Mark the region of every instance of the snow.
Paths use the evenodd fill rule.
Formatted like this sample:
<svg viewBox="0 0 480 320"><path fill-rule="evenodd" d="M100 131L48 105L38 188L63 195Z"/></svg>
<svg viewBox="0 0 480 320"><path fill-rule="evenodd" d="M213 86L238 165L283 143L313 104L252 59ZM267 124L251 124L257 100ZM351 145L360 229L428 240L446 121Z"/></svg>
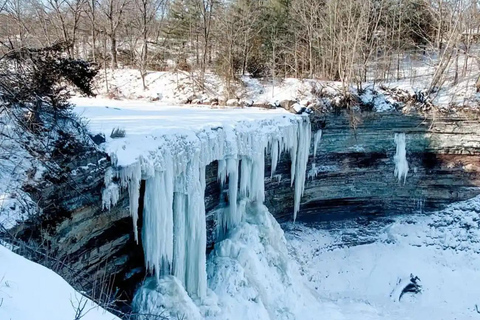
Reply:
<svg viewBox="0 0 480 320"><path fill-rule="evenodd" d="M198 74L192 74L184 71L170 72L148 71L145 78L147 88L144 90L142 81L139 70L126 68L124 69L107 70L106 77L104 72L100 72L96 80L96 92L101 96L108 97L112 97L116 99L126 99L150 101L160 101L164 103L175 104L184 103L188 98L201 99L211 97L224 92L224 86L220 77L208 71L205 75L205 90L201 90L198 81ZM108 87L106 87L105 78L107 79Z"/></svg>
<svg viewBox="0 0 480 320"><path fill-rule="evenodd" d="M390 112L395 110L394 102L389 99L386 95L374 90L372 86L368 86L360 96L360 98L363 104L373 104L373 110L377 112Z"/></svg>
<svg viewBox="0 0 480 320"><path fill-rule="evenodd" d="M478 240L480 215L480 196L470 200L453 204L444 210L428 216L420 214L411 214L393 218L372 220L367 224L363 221L348 221L325 224L310 227L299 224L286 226L289 252L299 264L304 280L310 283L321 296L330 300L343 309L347 319L478 319L476 308L480 302L480 248ZM423 292L416 295L406 294L398 301L399 282L410 278L410 274L419 277ZM377 316L359 314L349 315L353 310L352 302L370 308Z"/></svg>
<svg viewBox="0 0 480 320"><path fill-rule="evenodd" d="M0 244L0 319L17 320L71 320L75 319L76 307L85 305L82 320L118 320L117 317L105 311L73 289L66 281L49 269L30 261L14 253Z"/></svg>
<svg viewBox="0 0 480 320"><path fill-rule="evenodd" d="M394 133L394 139L396 146L396 152L394 156L394 160L395 166L394 174L398 179L400 183L402 179L405 184L409 169L408 164L406 157L406 138L405 133Z"/></svg>

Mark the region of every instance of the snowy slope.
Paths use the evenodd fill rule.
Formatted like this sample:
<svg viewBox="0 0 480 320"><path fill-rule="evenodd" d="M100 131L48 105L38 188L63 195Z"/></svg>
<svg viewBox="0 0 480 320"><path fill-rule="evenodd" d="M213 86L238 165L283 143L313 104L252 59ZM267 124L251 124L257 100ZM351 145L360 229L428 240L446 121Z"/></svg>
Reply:
<svg viewBox="0 0 480 320"><path fill-rule="evenodd" d="M220 77L212 73L207 72L205 75L205 86L206 90L201 90L196 76L183 71L173 72L167 72L151 71L147 72L145 81L147 88L143 89L143 84L138 69L125 69L107 70L107 74L101 72L96 79L96 93L105 96L112 96L117 99L151 100L155 100L173 104L184 103L190 97L194 96L199 98L218 97L224 95L224 87ZM105 78L107 79L108 89L106 85Z"/></svg>
<svg viewBox="0 0 480 320"><path fill-rule="evenodd" d="M73 289L66 281L49 269L30 261L14 253L0 244L0 319L5 320L75 320L76 307L85 305L82 320L118 320L117 317L105 311Z"/></svg>
<svg viewBox="0 0 480 320"><path fill-rule="evenodd" d="M227 94L221 77L211 72L206 73L205 86L206 90L201 89L196 76L185 72L165 72L151 71L147 73L146 80L147 89L144 89L138 69L126 69L107 70L106 78L104 72L100 73L96 80L97 93L103 96L125 99L153 100L173 104L183 104L190 96L203 100L210 98L227 99ZM287 99L305 101L316 99L316 91L321 88L334 95L340 92L342 86L340 82L311 79L279 78L274 80L270 79L255 79L248 76L242 76L236 85L234 96L249 102L253 101L257 103L272 103ZM396 68L384 74L385 65L380 61L372 62L366 83L363 84L363 88L385 86L391 88L399 88L407 91L411 94L417 91L423 91L428 89L439 62L438 52L428 52L424 55L420 52L405 53L400 62L400 71L397 75ZM431 97L435 105L442 109L450 109L465 105L476 110L480 97L476 92L475 84L478 77L479 65L472 57L461 54L458 60L459 73L456 72L457 64L452 61L446 70L439 90L433 93ZM381 93L380 98L376 103L379 111L391 111L390 103L385 103ZM351 91L357 93L356 86L352 86ZM468 68L463 68L468 58ZM108 91L105 83L107 77ZM477 54L479 48L474 49ZM394 61L399 57L395 56Z"/></svg>

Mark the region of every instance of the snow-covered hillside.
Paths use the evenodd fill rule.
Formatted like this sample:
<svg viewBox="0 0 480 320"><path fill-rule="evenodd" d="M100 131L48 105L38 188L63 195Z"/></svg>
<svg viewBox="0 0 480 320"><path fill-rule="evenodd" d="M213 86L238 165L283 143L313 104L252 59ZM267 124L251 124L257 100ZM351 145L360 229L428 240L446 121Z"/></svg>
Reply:
<svg viewBox="0 0 480 320"><path fill-rule="evenodd" d="M151 71L147 73L145 90L138 70L125 68L127 69L107 70L107 74L101 73L96 80L96 93L102 96L117 99L131 99L149 101L158 101L171 104L184 104L190 97L206 104L210 104L211 99L216 98L226 102L228 98L237 98L249 103L270 104L284 100L296 100L305 102L317 99L319 93L330 97L339 96L343 86L340 82L311 79L279 78L274 80L268 79L257 79L246 76L240 77L229 97L222 78L211 72L205 73L205 86L200 86L198 75L181 71L175 72L165 72ZM369 88L362 99L363 102L373 102L379 111L391 111L391 100L388 92L381 88L400 89L411 95L428 89L430 85L438 63L438 56L419 56L418 60L412 61L412 56L406 55L402 64L402 71L398 78L393 75L387 79L378 81L373 73L361 87ZM476 90L476 82L478 75L478 64L470 63L468 68L458 76L453 65L447 69L441 87L436 89L430 98L434 104L442 109L450 109L456 106L466 105L471 108L476 108L479 100ZM465 59L463 55L457 63L462 66ZM352 86L350 91L357 93L357 86ZM373 89L378 92L378 98L371 94Z"/></svg>
<svg viewBox="0 0 480 320"><path fill-rule="evenodd" d="M63 279L52 271L42 266L28 260L14 253L0 244L0 319L7 320L118 320L117 317L105 311L76 291Z"/></svg>

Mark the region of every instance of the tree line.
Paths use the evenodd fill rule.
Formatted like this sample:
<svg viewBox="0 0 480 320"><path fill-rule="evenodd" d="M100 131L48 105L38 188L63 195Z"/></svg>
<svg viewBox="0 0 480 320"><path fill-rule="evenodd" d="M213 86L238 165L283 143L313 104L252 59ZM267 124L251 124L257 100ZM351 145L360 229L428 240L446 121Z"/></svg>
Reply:
<svg viewBox="0 0 480 320"><path fill-rule="evenodd" d="M51 46L60 41L73 43L68 52L70 58L85 59L113 69L120 65L138 68L143 79L148 70L194 70L202 81L206 70L213 70L222 76L228 84L239 75L249 74L255 77L288 77L336 80L351 84L364 82L374 68L378 77L384 77L379 70L400 70L403 53L409 50L436 50L440 56L437 70L439 74L461 53L469 57L471 48L479 33L479 1L473 0L224 0L0 0L0 51L4 53L20 47L32 47ZM382 60L383 65L371 63Z"/></svg>

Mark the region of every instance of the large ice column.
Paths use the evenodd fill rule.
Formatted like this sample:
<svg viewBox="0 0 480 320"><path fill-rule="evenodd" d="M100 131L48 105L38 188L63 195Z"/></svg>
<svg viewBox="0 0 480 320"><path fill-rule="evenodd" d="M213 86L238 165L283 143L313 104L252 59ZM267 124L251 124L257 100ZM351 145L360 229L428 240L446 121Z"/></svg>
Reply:
<svg viewBox="0 0 480 320"><path fill-rule="evenodd" d="M186 250L186 240L188 236L186 233L186 219L188 203L188 199L187 195L181 192L174 192L174 197L174 243L173 273L179 280L183 284L185 284L186 274L186 256L185 258Z"/></svg>
<svg viewBox="0 0 480 320"><path fill-rule="evenodd" d="M142 238L147 269L156 274L158 279L162 275L169 274L173 258L173 244L174 240L173 229L173 181L172 172L164 171L157 171L154 177L149 178L146 182L144 201L144 221Z"/></svg>
<svg viewBox="0 0 480 320"><path fill-rule="evenodd" d="M278 140L274 139L271 143L271 167L271 177L273 177L275 173L278 163L280 154L279 144Z"/></svg>
<svg viewBox="0 0 480 320"><path fill-rule="evenodd" d="M403 179L404 184L409 171L408 162L406 158L406 138L405 133L395 133L394 139L396 146L396 152L394 158L395 167L394 174L397 178L399 182Z"/></svg>
<svg viewBox="0 0 480 320"><path fill-rule="evenodd" d="M205 249L206 247L206 233L205 202L204 196L205 188L205 167L200 166L194 162L187 167L187 183L188 198L185 223L186 240L185 261L185 280L184 285L187 292L191 295L201 298L205 297L207 286L206 261Z"/></svg>

